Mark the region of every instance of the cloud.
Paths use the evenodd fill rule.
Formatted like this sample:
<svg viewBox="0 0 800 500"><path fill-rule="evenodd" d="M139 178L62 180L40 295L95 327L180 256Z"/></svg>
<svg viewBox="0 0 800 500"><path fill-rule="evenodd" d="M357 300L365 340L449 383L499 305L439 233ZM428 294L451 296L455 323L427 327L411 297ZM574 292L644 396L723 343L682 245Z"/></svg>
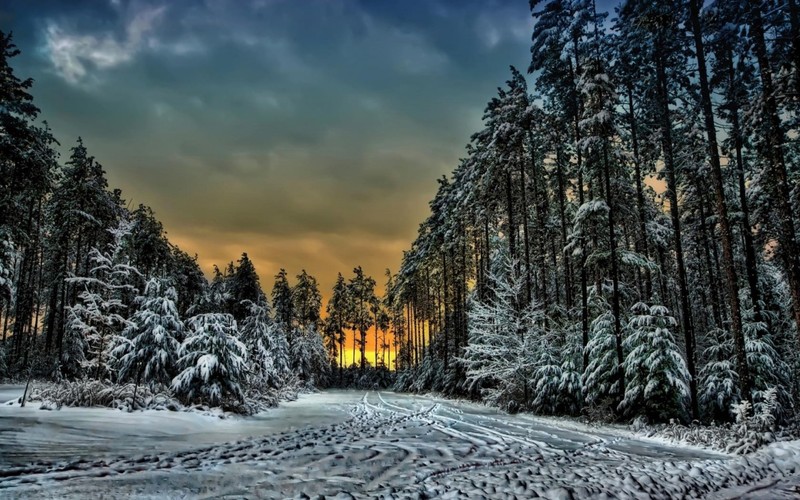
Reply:
<svg viewBox="0 0 800 500"><path fill-rule="evenodd" d="M446 55L434 47L418 33L409 33L397 31L391 38L392 46L397 47L395 58L397 62L397 67L402 71L412 74L425 74L441 72L449 61Z"/></svg>
<svg viewBox="0 0 800 500"><path fill-rule="evenodd" d="M530 15L520 16L519 9L499 8L480 13L475 22L475 29L476 33L486 49L492 50L502 43L508 42L515 43L525 43L529 42L532 32L533 21Z"/></svg>
<svg viewBox="0 0 800 500"><path fill-rule="evenodd" d="M267 288L279 266L295 274L304 267L317 276L325 292L330 290L338 270L347 276L360 263L380 281L384 267L395 268L429 209L427 203L436 191L436 178L451 171L479 123L484 104L508 76L508 64L525 65L529 58L530 33L523 31L530 18L525 1L512 8L482 0L409 0L405 2L376 2L369 0L251 0L137 0L116 2L91 0L38 0L51 8L32 8L29 1L15 3L18 23L15 31L30 39L20 47L43 46L45 58L19 58L31 64L23 74L35 77L35 99L63 145L64 159L78 134L107 170L111 187L121 187L128 202L151 205L175 242L191 253L198 253L204 269L238 258L244 250L255 260Z"/></svg>
<svg viewBox="0 0 800 500"><path fill-rule="evenodd" d="M92 69L108 69L131 61L145 44L155 25L163 15L165 6L143 9L135 14L126 24L124 37L121 41L111 33L105 33L101 35L70 33L53 20L48 23L45 32L45 46L51 62L58 74L71 84L77 84L90 76L88 72Z"/></svg>

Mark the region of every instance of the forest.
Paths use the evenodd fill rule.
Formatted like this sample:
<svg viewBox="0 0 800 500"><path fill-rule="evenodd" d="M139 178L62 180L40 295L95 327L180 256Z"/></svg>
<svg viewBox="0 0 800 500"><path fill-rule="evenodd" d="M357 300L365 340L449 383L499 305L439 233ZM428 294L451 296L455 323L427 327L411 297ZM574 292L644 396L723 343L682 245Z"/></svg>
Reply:
<svg viewBox="0 0 800 500"><path fill-rule="evenodd" d="M530 1L535 23L527 78L513 66L508 81L486 105L482 128L471 137L466 154L448 177L441 179L427 219L421 225L391 289L401 325L398 388L470 395L508 409L616 420L642 418L650 422L728 421L735 404L769 405L779 422L794 415L799 390L800 288L799 205L800 8L795 1L626 1L612 14L597 12L591 0Z"/></svg>
<svg viewBox="0 0 800 500"><path fill-rule="evenodd" d="M598 11L591 0L530 0L534 24L528 75L512 66L508 80L485 105L482 129L475 132L451 175L440 178L430 209L396 274L386 271L384 293L378 294L376 280L357 266L349 277L339 274L324 311L316 278L303 271L293 279L281 268L268 296L247 253L206 277L194 257L172 243L151 207L130 207L120 190L109 187L104 169L79 138L62 163L54 136L33 101L31 80L16 76L12 65L19 52L10 34L0 33L0 379L49 381L34 396L67 405L101 404L129 409L179 404L216 406L251 415L306 389L334 386L383 387L474 399L508 410L584 417L590 420L660 422L727 422L748 411L784 424L795 418L800 389L800 181L800 7L796 0L626 1L612 13ZM345 352L359 353L358 361L345 367ZM369 335L375 357L366 354Z"/></svg>

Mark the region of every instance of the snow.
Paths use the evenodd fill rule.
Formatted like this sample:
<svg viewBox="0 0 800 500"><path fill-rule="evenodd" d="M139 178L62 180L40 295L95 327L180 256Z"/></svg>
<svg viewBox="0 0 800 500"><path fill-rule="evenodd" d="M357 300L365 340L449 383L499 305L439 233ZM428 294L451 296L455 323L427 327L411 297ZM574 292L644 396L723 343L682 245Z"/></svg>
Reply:
<svg viewBox="0 0 800 500"><path fill-rule="evenodd" d="M620 428L587 426L574 422L523 415L509 415L483 405L387 392L332 391L301 396L299 400L253 417L222 419L190 413L144 411L129 413L97 408L48 411L0 405L0 498L17 498L43 495L61 498L82 498L103 495L154 498L228 495L273 498L322 495L341 498L386 497L415 498L423 496L439 498L535 496L562 497L704 497L717 490L717 498L732 498L748 489L763 494L755 485L764 480L767 488L792 488L791 476L800 470L800 442L777 443L746 457L735 457L688 447L679 447L640 438ZM3 397L21 389L0 387ZM43 460L49 462L17 468L23 463Z"/></svg>
<svg viewBox="0 0 800 500"><path fill-rule="evenodd" d="M65 407L57 411L39 410L39 403L28 403L25 408L20 408L15 401L23 394L24 386L0 385L0 439L0 474L5 467L22 465L39 460L56 461L110 457L148 453L175 452L200 446L227 442L248 437L289 431L306 426L326 425L347 420L349 406L358 402L363 394L330 392L322 394L300 395L298 401L282 402L280 407L248 418L230 416L223 418L211 412L204 414L191 411L179 412L151 410L128 412L102 407L84 408ZM6 404L13 401L13 407Z"/></svg>

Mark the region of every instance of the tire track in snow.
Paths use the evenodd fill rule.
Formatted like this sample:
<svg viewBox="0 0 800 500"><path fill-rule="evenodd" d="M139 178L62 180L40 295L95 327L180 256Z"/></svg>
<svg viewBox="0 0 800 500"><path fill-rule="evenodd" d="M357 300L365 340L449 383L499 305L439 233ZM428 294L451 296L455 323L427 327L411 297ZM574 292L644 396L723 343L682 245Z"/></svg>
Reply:
<svg viewBox="0 0 800 500"><path fill-rule="evenodd" d="M687 459L658 460L645 456L630 456L599 444L575 450L558 450L559 441L543 446L539 441L518 435L525 425L487 416L464 407L463 415L451 410L451 403L433 400L430 406L405 396L391 397L369 392L350 408L351 418L336 424L317 426L176 453L61 463L42 463L0 472L0 498L28 498L38 496L82 498L104 495L151 497L228 495L253 497L280 498L303 496L415 498L510 497L556 496L581 498L605 495L621 498L648 497L701 497L716 489L770 477L782 477L800 472L800 450L775 448L745 458L705 460ZM557 436L559 427L540 423L544 431L551 427Z"/></svg>

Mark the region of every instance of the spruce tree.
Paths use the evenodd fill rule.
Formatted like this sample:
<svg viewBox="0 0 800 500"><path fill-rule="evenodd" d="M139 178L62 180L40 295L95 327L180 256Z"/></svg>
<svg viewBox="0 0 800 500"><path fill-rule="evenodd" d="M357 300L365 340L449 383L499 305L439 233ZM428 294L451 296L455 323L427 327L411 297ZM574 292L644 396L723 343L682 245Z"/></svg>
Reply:
<svg viewBox="0 0 800 500"><path fill-rule="evenodd" d="M178 365L181 371L172 381L171 386L174 393L188 402L202 402L214 406L218 406L232 399L240 401L245 400L242 384L246 379L247 369L247 349L238 339L239 334L236 322L231 314L207 313L189 318L187 338L180 347Z"/></svg>
<svg viewBox="0 0 800 500"><path fill-rule="evenodd" d="M131 317L126 328L122 333L123 340L117 345L112 354L118 361L118 379L123 380L134 380L136 384L145 383L153 387L160 385L168 385L175 375L180 345L179 339L183 338L183 325L176 306L178 297L174 288L165 286L159 279L152 278L147 282L143 296L137 297L138 309Z"/></svg>

